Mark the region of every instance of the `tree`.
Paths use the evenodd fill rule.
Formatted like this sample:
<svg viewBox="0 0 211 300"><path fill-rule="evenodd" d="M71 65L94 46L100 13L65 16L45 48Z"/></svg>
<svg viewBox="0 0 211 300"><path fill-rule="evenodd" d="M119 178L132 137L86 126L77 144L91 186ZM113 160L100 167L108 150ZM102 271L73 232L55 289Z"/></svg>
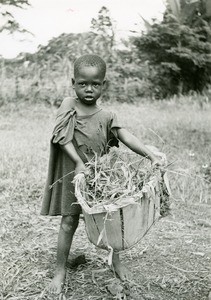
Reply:
<svg viewBox="0 0 211 300"><path fill-rule="evenodd" d="M23 9L29 6L29 0L0 0L0 16L2 16L3 25L2 23L0 26L0 32L4 32L5 31L9 33L20 32L28 32L20 26L20 25L15 19L13 15L10 10L11 6L12 7Z"/></svg>
<svg viewBox="0 0 211 300"><path fill-rule="evenodd" d="M98 13L98 14L97 18L93 18L91 22L91 28L92 30L96 35L95 41L97 46L96 49L98 53L102 55L107 61L108 63L112 61L113 50L115 38L114 26L110 16L110 12L107 8L103 6Z"/></svg>
<svg viewBox="0 0 211 300"><path fill-rule="evenodd" d="M211 14L208 13L206 4L208 0L189 0L189 2L184 0L169 0L165 14L162 23L155 22L147 32L140 37L134 39L134 43L138 50L139 57L149 61L150 71L149 78L156 93L158 97L166 97L173 94L182 93L187 93L192 90L201 93L210 81L211 65L211 35L210 22Z"/></svg>
<svg viewBox="0 0 211 300"><path fill-rule="evenodd" d="M38 51L32 56L32 60L36 58L37 63L41 65L46 63L47 61L53 64L60 61L65 58L69 60L72 63L80 56L84 54L91 53L95 52L96 43L95 41L96 35L92 32L84 32L82 33L70 33L68 34L64 33L57 37L51 39L46 46L40 45Z"/></svg>

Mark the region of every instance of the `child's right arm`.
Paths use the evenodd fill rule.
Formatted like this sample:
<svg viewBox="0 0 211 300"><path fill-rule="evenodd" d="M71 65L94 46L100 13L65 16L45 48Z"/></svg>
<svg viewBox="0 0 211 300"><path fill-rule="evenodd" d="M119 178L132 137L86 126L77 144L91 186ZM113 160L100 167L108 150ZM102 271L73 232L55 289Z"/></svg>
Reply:
<svg viewBox="0 0 211 300"><path fill-rule="evenodd" d="M86 172L86 168L84 163L80 157L75 149L75 148L72 142L70 142L64 145L60 145L61 148L69 157L75 164L75 175L79 174L77 173L82 173Z"/></svg>

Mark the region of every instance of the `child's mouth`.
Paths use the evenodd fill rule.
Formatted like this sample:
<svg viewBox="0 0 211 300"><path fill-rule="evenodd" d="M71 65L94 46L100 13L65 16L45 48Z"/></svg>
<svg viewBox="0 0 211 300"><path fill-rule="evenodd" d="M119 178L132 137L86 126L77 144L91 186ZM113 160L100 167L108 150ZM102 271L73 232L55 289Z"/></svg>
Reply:
<svg viewBox="0 0 211 300"><path fill-rule="evenodd" d="M90 101L94 99L92 96L86 96L85 99L86 100Z"/></svg>

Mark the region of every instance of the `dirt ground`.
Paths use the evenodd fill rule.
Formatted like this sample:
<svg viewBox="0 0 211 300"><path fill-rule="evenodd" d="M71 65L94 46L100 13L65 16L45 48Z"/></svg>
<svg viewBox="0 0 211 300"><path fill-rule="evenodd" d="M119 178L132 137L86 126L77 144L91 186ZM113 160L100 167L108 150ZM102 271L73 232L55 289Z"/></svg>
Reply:
<svg viewBox="0 0 211 300"><path fill-rule="evenodd" d="M89 262L83 266L79 266L77 270L68 269L68 277L66 289L66 294L68 299L115 299L108 291L108 287L112 282L116 285L120 286L120 295L119 299L135 299L140 300L144 299L165 300L201 300L206 299L211 288L210 279L210 271L211 249L209 248L210 234L209 211L206 205L189 206L181 203L175 204L170 215L159 220L141 242L132 249L126 252L121 255L123 261L132 273L132 278L130 283L120 283L114 276L104 261L106 258L106 251L101 251L90 245L84 251ZM80 246L80 240L85 240L83 223L81 225L76 238L75 247ZM81 285L84 287L82 296Z"/></svg>
<svg viewBox="0 0 211 300"><path fill-rule="evenodd" d="M208 300L208 295L211 288L210 272L211 268L211 252L210 243L211 223L210 219L211 211L210 201L203 190L205 185L194 179L179 176L178 183L170 177L173 194L170 214L158 221L137 245L121 254L121 259L132 273L131 281L123 283L118 280L108 266L107 262L108 252L97 248L88 241L83 220L81 218L73 243L70 259L81 254L85 254L86 262L76 268L68 267L68 271L63 294L57 296L48 294L47 288L54 274L56 255L56 248L60 217L40 217L40 209L48 157L50 126L54 112L48 108L38 107L33 109L25 107L18 111L4 110L0 124L0 137L2 144L0 171L1 178L0 193L0 300L65 300L108 300L112 299L143 300ZM183 151L171 147L170 159L181 157L180 165L184 168L194 170L196 175L202 164L208 164L208 150L210 146L208 140L210 132L209 111L202 111L186 109L177 107L178 113L173 124L172 115L173 107L167 111L165 106L165 116L162 123L156 122L157 116L153 106L143 107L139 106L141 111L145 110L147 116L152 115L155 119L145 121L155 125L159 135L169 143L174 139L174 144L182 147ZM138 108L130 106L128 110L134 111L134 124L128 125L134 128L139 122ZM183 114L190 115L191 124L187 119L179 117ZM163 109L161 105L157 110L162 118ZM196 130L193 136L189 134L192 130ZM185 130L186 125L189 129L188 134ZM127 115L121 117L127 121ZM168 125L172 130L167 132ZM206 134L199 133L202 129ZM121 106L120 113L125 107ZM208 171L207 165L203 167ZM145 134L140 124L141 131Z"/></svg>

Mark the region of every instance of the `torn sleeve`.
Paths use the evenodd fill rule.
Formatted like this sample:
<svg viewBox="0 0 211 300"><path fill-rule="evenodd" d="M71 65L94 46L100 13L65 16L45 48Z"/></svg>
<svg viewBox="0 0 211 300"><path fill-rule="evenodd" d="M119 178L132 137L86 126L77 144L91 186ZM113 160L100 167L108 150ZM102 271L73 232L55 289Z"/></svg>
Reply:
<svg viewBox="0 0 211 300"><path fill-rule="evenodd" d="M75 122L75 114L76 112L74 108L75 106L75 100L70 97L66 97L62 102L57 112L57 113L54 130L53 130L51 142L54 144L60 143L58 144L64 145L71 141L72 141L73 137Z"/></svg>
<svg viewBox="0 0 211 300"><path fill-rule="evenodd" d="M60 145L64 145L73 140L74 131L75 123L75 110L72 110L68 111L58 115L56 119L56 124L53 131L52 138L51 142L54 144L59 143Z"/></svg>

